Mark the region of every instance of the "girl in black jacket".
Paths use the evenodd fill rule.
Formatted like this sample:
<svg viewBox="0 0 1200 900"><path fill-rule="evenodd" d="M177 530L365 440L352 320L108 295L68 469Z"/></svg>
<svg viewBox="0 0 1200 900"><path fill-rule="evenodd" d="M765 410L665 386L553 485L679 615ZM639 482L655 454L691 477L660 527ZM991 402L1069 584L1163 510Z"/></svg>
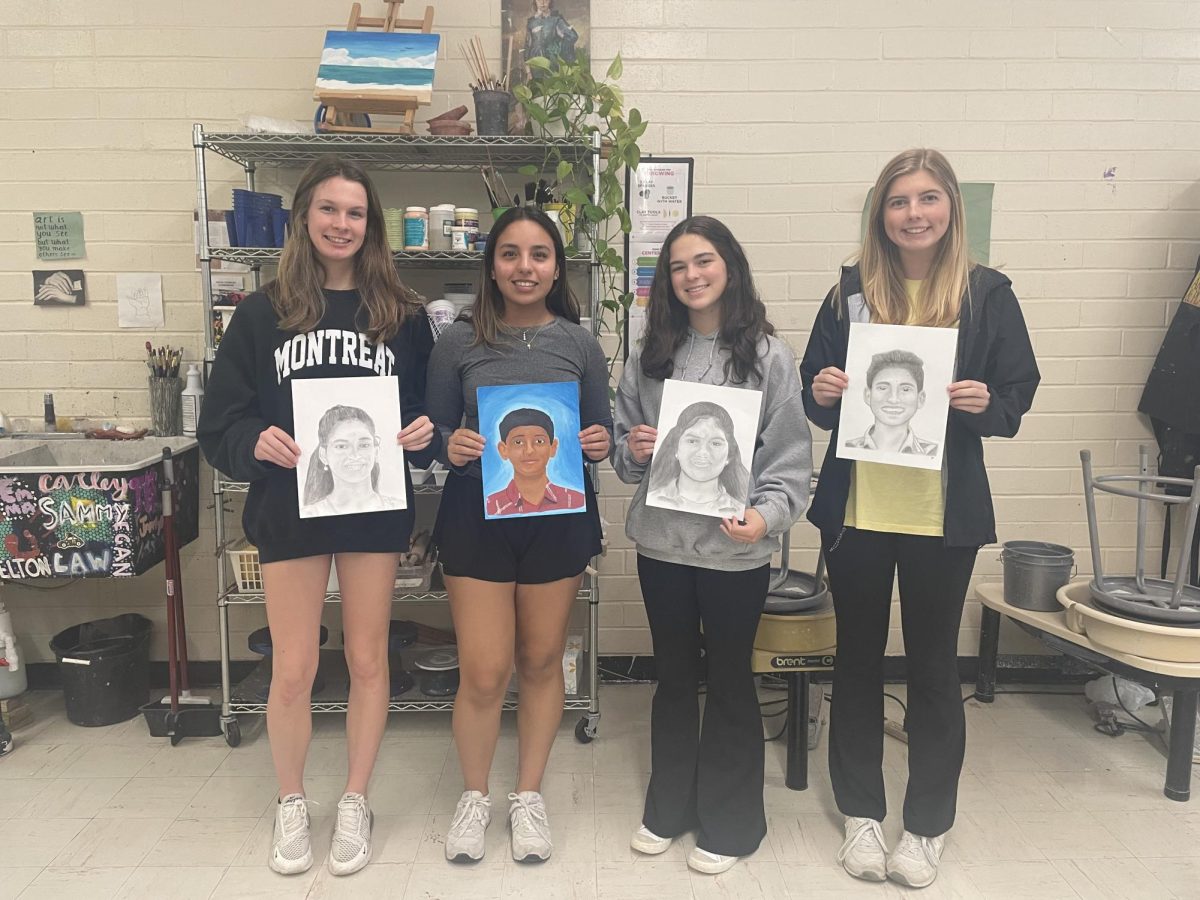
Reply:
<svg viewBox="0 0 1200 900"><path fill-rule="evenodd" d="M1014 437L1040 380L1025 324L1008 277L968 261L963 201L951 166L937 150L917 149L898 154L879 174L869 209L867 231L855 266L847 268L819 310L801 367L806 413L815 426L833 431L808 519L819 527L834 599L838 636L830 735L830 772L837 803L845 818L846 839L838 856L849 873L860 878L923 887L935 879L946 833L954 822L958 780L965 750L965 726L957 667L957 641L963 605L978 548L997 539L980 438L991 436ZM837 431L843 392L861 390L844 373L850 327L853 321L957 328L956 381L948 386L950 412L941 472L837 458ZM908 675L909 776L902 839L889 855L880 826L886 812L883 776L883 667L894 578L898 575Z"/></svg>
<svg viewBox="0 0 1200 900"><path fill-rule="evenodd" d="M314 162L302 174L293 200L293 228L281 255L277 278L241 302L222 340L213 368L198 428L198 439L210 464L229 477L251 483L242 522L247 537L259 550L273 652L267 728L280 789L270 867L284 875L306 871L313 863L302 774L311 733L311 689L318 662L318 635L331 562L336 560L347 663L351 678L347 720L348 774L329 857L332 874L350 874L365 865L370 855L371 816L365 796L386 722L390 688L387 647L394 580L400 552L407 550L413 523L412 485L404 472L407 508L337 514L337 509L318 509L319 518L300 517L296 468L301 452L294 439L292 387L296 379L377 376L393 380L400 398L403 427L397 435L376 435L369 419L320 450L330 464L373 456L380 440L397 441L414 465L429 466L441 442L424 410L425 372L433 341L429 323L413 293L399 281L386 240L380 201L364 170L350 162L327 156ZM335 498L327 490L317 500L329 506Z"/></svg>

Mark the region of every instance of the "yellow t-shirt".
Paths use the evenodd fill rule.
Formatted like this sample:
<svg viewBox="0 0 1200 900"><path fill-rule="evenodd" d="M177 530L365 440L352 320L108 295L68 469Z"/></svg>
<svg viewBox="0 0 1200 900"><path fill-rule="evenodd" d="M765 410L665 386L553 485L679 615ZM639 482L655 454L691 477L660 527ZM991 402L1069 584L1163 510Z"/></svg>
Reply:
<svg viewBox="0 0 1200 900"><path fill-rule="evenodd" d="M851 479L845 514L845 526L867 530L929 536L943 536L944 498L942 471L913 468L861 461L852 463ZM911 305L915 305L921 281L905 279L905 286Z"/></svg>

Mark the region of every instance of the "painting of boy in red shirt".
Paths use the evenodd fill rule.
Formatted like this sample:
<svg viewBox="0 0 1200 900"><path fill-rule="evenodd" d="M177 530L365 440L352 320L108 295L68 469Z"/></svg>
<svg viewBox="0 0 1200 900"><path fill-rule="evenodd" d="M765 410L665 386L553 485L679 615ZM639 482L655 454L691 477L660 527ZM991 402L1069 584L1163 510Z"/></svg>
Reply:
<svg viewBox="0 0 1200 900"><path fill-rule="evenodd" d="M546 470L558 451L558 442L554 435L554 422L546 412L533 408L519 408L511 411L504 416L499 425L500 440L496 446L497 453L512 466L513 477L505 488L487 496L485 510L488 518L515 515L529 515L553 512L584 511L586 503L583 493L552 483Z"/></svg>

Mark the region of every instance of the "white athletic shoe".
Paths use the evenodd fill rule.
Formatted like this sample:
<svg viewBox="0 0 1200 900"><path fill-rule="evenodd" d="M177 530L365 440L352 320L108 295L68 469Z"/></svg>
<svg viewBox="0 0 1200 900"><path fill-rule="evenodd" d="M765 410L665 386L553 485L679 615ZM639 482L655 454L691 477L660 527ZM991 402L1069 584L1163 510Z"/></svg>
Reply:
<svg viewBox="0 0 1200 900"><path fill-rule="evenodd" d="M553 849L544 799L540 793L531 790L507 795L511 803L509 812L512 856L516 862L540 862L549 858Z"/></svg>
<svg viewBox="0 0 1200 900"><path fill-rule="evenodd" d="M358 871L366 865L371 856L371 832L373 824L373 816L363 795L349 792L338 802L336 824L328 859L329 870L334 875L347 875Z"/></svg>
<svg viewBox="0 0 1200 900"><path fill-rule="evenodd" d="M690 852L687 858L688 867L700 873L714 875L727 871L736 864L740 857L717 854L704 850L695 846Z"/></svg>
<svg viewBox="0 0 1200 900"><path fill-rule="evenodd" d="M926 887L936 879L940 858L944 848L945 835L931 838L915 835L905 829L898 844L887 859L887 876L897 883L914 888Z"/></svg>
<svg viewBox="0 0 1200 900"><path fill-rule="evenodd" d="M485 850L485 833L490 821L491 811L490 797L476 791L464 791L458 803L455 814L447 833L445 847L446 858L453 862L477 861L483 858Z"/></svg>
<svg viewBox="0 0 1200 900"><path fill-rule="evenodd" d="M864 880L880 882L887 880L888 871L887 850L880 822L871 818L857 817L845 817L845 840L838 853L838 860L851 875Z"/></svg>
<svg viewBox="0 0 1200 900"><path fill-rule="evenodd" d="M288 875L306 872L311 867L313 860L310 838L310 820L305 797L297 793L288 795L277 803L274 835L275 839L269 859L269 867L280 874Z"/></svg>
<svg viewBox="0 0 1200 900"><path fill-rule="evenodd" d="M673 843L674 839L669 837L661 837L654 833L643 824L633 833L630 843L631 848L641 853L649 855L658 855L668 850Z"/></svg>

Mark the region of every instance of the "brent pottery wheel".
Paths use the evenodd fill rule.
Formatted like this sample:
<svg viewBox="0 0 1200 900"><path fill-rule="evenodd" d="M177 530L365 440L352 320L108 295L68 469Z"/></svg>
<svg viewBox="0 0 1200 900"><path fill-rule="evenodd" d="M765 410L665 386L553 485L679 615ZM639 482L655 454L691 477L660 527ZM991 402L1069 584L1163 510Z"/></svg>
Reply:
<svg viewBox="0 0 1200 900"><path fill-rule="evenodd" d="M1093 597L1090 582L1077 581L1060 588L1056 595L1065 612L1065 623L1072 632L1085 635L1096 646L1107 651L1123 653L1148 659L1193 664L1200 662L1200 628L1190 627L1184 628L1134 620L1128 617L1114 614L1099 606Z"/></svg>

